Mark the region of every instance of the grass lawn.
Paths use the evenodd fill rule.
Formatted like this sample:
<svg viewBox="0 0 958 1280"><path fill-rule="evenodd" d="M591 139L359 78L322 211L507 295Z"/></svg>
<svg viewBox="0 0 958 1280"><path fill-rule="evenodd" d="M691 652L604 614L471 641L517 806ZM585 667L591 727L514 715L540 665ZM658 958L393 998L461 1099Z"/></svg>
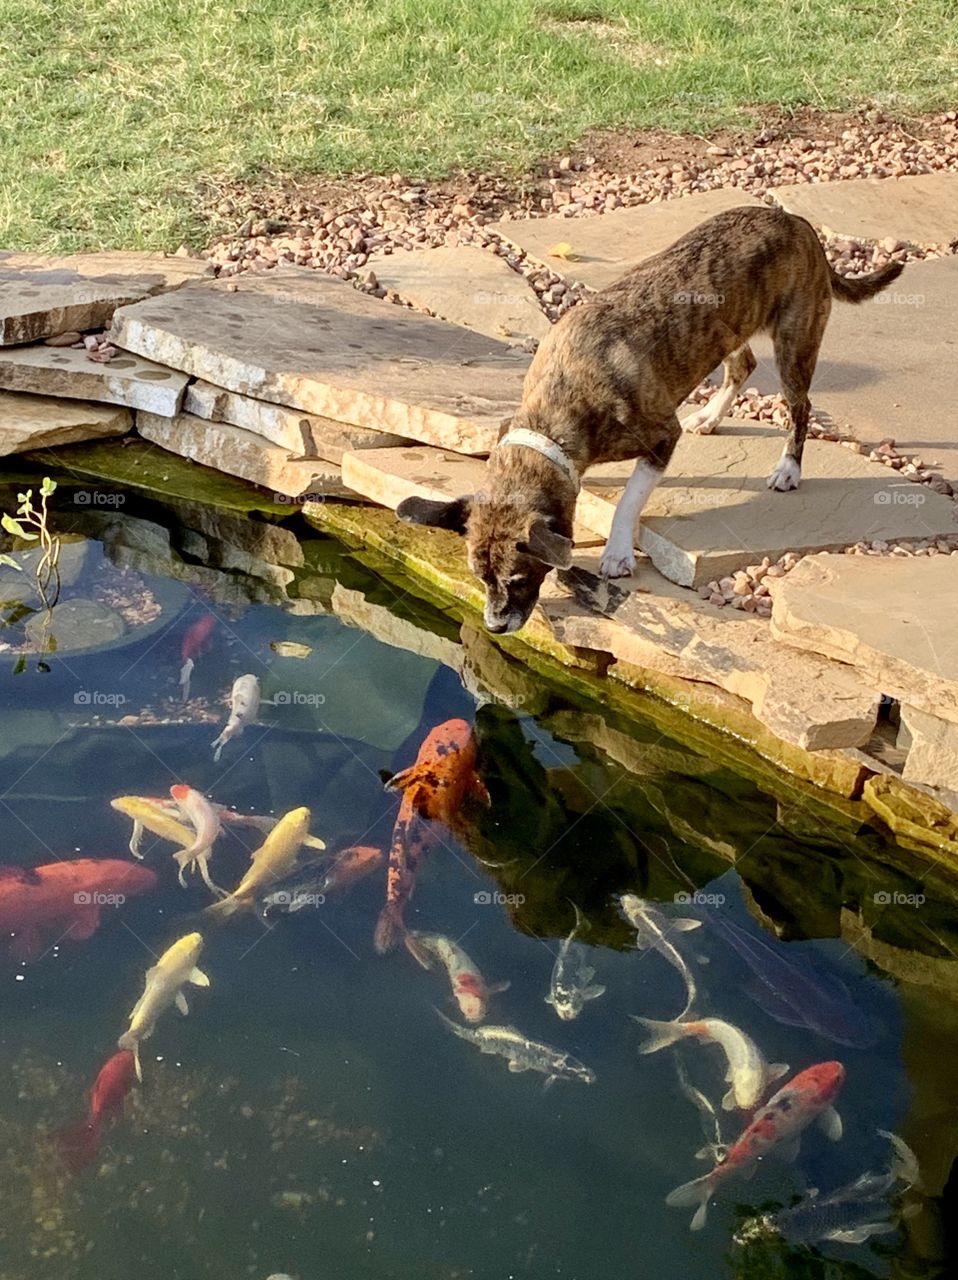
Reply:
<svg viewBox="0 0 958 1280"><path fill-rule="evenodd" d="M253 179L271 173L342 175L372 170L435 178L459 167L517 171L573 142L592 126L655 126L698 132L752 120L757 104L845 109L867 101L901 114L951 106L958 100L958 7L951 0L357 0L0 0L0 246L42 250L108 247L168 247L206 239L196 202L204 178L214 174Z"/></svg>

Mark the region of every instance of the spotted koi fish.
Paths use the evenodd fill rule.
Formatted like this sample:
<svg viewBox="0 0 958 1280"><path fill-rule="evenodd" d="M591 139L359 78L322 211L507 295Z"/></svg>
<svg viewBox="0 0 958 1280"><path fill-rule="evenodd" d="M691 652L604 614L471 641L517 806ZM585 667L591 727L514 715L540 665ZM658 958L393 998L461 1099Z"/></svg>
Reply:
<svg viewBox="0 0 958 1280"><path fill-rule="evenodd" d="M394 828L388 863L386 904L380 915L374 937L375 949L382 955L394 949L405 934L404 912L413 892L418 868L423 858L442 837L438 827L455 828L459 812L467 797L472 796L488 804L488 793L476 774L476 746L470 726L463 719L450 719L432 730L425 739L412 766L399 772L386 784L388 789L402 791L402 800Z"/></svg>
<svg viewBox="0 0 958 1280"><path fill-rule="evenodd" d="M675 1207L697 1207L690 1226L694 1232L705 1225L708 1201L717 1188L735 1176L750 1177L758 1161L774 1148L783 1160L793 1160L797 1154L802 1131L817 1119L828 1137L837 1141L842 1135L842 1123L832 1104L844 1081L845 1069L839 1061L827 1061L806 1069L784 1086L755 1115L742 1135L710 1173L676 1188L666 1198L666 1204Z"/></svg>

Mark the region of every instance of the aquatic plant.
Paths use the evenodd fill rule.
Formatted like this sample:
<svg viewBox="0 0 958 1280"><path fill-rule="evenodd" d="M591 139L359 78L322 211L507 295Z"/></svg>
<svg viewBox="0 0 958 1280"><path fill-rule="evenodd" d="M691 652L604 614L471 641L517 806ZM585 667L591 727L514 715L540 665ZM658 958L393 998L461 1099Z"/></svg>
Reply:
<svg viewBox="0 0 958 1280"><path fill-rule="evenodd" d="M34 506L32 488L16 495L19 504L16 517L4 512L0 518L0 526L8 533L27 542L37 542L41 553L34 566L35 584L43 606L48 612L56 603L61 588L58 567L61 545L59 537L52 532L49 526L48 500L56 490L58 484L49 477L43 477L40 489L40 506ZM0 553L0 563L22 572L24 567L10 555Z"/></svg>

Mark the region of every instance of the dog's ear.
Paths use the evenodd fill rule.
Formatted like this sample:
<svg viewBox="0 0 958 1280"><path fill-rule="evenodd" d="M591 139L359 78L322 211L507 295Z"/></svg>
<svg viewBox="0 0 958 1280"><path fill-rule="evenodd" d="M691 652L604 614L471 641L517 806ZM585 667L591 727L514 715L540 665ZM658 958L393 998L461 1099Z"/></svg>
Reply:
<svg viewBox="0 0 958 1280"><path fill-rule="evenodd" d="M467 496L448 502L444 502L413 496L401 501L396 510L397 517L405 522L450 530L461 535L465 533L466 525L472 506L472 496Z"/></svg>
<svg viewBox="0 0 958 1280"><path fill-rule="evenodd" d="M517 543L517 549L536 558L549 566L564 569L571 568L573 545L572 540L557 532L553 527L550 519L540 516L535 516L530 523L525 542Z"/></svg>

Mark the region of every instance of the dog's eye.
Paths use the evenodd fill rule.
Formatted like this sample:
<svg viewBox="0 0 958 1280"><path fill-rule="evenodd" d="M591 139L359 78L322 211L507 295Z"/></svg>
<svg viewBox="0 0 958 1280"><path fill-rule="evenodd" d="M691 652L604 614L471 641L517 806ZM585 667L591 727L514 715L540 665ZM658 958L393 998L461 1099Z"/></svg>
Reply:
<svg viewBox="0 0 958 1280"><path fill-rule="evenodd" d="M518 573L510 576L508 580L510 585L519 585L525 583L528 579L528 574Z"/></svg>

